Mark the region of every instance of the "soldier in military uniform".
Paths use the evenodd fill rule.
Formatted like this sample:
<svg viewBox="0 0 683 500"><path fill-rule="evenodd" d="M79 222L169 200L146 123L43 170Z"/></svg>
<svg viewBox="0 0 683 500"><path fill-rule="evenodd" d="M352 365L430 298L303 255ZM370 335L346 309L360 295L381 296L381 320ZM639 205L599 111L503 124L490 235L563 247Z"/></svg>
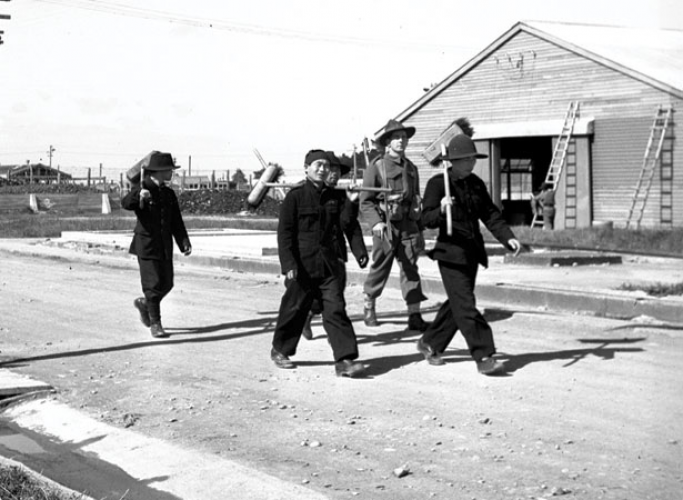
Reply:
<svg viewBox="0 0 683 500"><path fill-rule="evenodd" d="M286 290L282 298L272 344L271 359L278 368L290 369L296 366L290 359L296 352L305 322L313 300L318 300L322 305L323 325L333 352L336 376L355 377L361 375L366 367L357 361L358 355L357 339L351 322L346 312L346 305L343 292L344 260L345 255L343 211L346 195L343 191L333 189L325 184L329 171L329 159L327 153L321 150L310 150L305 157L306 181L288 192L281 207L278 229L278 249L282 272L286 277Z"/></svg>
<svg viewBox="0 0 683 500"><path fill-rule="evenodd" d="M385 151L384 155L379 157L366 168L363 177L363 186L391 188L392 193L362 192L360 196L360 211L365 222L371 227L373 238L372 263L364 285L364 321L367 326L378 326L375 307L376 298L380 296L389 277L394 259L398 261L400 268L400 283L403 297L407 305L409 315L408 328L423 331L428 327L421 316L420 303L426 299L423 293L417 262L419 255L424 248L423 228L421 220L421 205L419 177L417 167L404 155L409 139L415 132L415 127L405 126L395 120L390 120L375 140Z"/></svg>
<svg viewBox="0 0 683 500"><path fill-rule="evenodd" d="M136 298L133 305L139 310L141 323L150 328L153 337L158 338L169 337L161 325L160 302L173 289L174 281L173 254L173 239L183 254L189 256L193 250L183 221L175 192L168 186L174 169L178 168L169 153L153 152L149 158L149 163L144 166L144 176L121 201L123 209L135 211L137 221L129 252L137 256L144 297Z"/></svg>
<svg viewBox="0 0 683 500"><path fill-rule="evenodd" d="M472 140L464 134L456 135L449 143L444 158L441 154L432 162L449 161L448 179L451 197L446 196L444 175L440 173L429 180L425 190L422 219L426 228L439 228L439 233L435 247L428 253L429 257L437 261L448 300L443 303L434 320L418 342L417 349L431 365L444 365L442 354L459 329L481 374L491 375L504 371L504 365L492 357L496 351L492 331L487 321L477 309L474 292L478 266L488 266L488 260L482 235L479 226L479 221L483 222L490 232L508 249L517 252L521 249L520 243L504 220L500 211L491 200L484 182L472 172L478 158L487 158L485 154L478 153ZM452 235L447 234L447 210L452 212Z"/></svg>

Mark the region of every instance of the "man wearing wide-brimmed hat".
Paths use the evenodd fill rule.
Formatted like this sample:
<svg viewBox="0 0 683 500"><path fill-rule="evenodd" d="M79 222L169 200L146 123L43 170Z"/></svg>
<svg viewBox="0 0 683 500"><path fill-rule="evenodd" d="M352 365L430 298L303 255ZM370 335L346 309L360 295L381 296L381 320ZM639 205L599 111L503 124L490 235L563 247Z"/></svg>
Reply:
<svg viewBox="0 0 683 500"><path fill-rule="evenodd" d="M133 305L139 310L141 323L150 328L153 338L163 338L168 336L161 324L160 302L170 292L174 285L173 252L173 239L185 256L191 255L192 247L181 214L176 194L167 184L171 181L173 170L179 168L169 153L153 151L146 157L143 165L144 173L140 180L121 201L122 208L135 211L137 218L133 239L130 246L130 253L136 255L138 260L144 297L136 298Z"/></svg>
<svg viewBox="0 0 683 500"><path fill-rule="evenodd" d="M500 211L492 201L482 180L472 172L478 158L487 158L487 155L477 152L474 142L467 135L461 134L451 139L446 149L446 155L439 154L432 163L449 162L448 181L451 197L446 196L445 176L440 173L429 180L424 194L422 219L425 227L440 229L435 247L428 253L429 257L437 261L448 300L443 304L434 320L418 342L417 349L431 365L444 365L442 354L459 329L481 374L493 375L504 371L504 365L492 357L496 351L491 328L481 313L477 310L474 289L479 264L487 266L488 260L482 235L479 226L479 221L483 222L490 232L509 250L519 252L521 245L504 220ZM448 210L452 218L452 231L448 231Z"/></svg>
<svg viewBox="0 0 683 500"><path fill-rule="evenodd" d="M360 208L363 219L371 227L373 238L372 263L364 285L364 321L367 326L378 326L375 308L376 299L380 296L389 277L394 259L400 264L400 282L403 297L407 305L409 315L408 328L423 331L427 326L420 313L420 303L427 299L423 294L417 262L420 253L424 248L424 240L422 232L420 186L417 167L404 155L409 140L414 134L416 129L391 119L374 141L385 148L385 153L367 167L363 176L363 187L380 187L392 189L390 193L363 191L360 196Z"/></svg>

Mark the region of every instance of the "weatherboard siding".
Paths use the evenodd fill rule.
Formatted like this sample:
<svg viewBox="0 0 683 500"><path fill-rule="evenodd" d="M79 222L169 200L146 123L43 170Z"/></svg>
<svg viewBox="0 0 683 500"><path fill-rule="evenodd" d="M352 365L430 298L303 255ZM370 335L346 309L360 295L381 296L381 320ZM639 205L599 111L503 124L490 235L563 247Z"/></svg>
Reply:
<svg viewBox="0 0 683 500"><path fill-rule="evenodd" d="M680 100L629 75L525 32L519 32L433 98L402 121L418 129L409 144L408 155L419 166L422 188L435 172L420 155L442 131L457 117L468 117L476 131L478 125L543 121L563 119L569 102L575 100L580 101L580 116L594 118L594 134L592 144L592 218L597 221L610 220L618 224L625 223L657 106L670 104L681 110ZM682 141L674 141L673 225L683 226L683 169L676 167L676 159L683 158ZM653 183L642 224L655 227L659 222L659 181L657 177Z"/></svg>

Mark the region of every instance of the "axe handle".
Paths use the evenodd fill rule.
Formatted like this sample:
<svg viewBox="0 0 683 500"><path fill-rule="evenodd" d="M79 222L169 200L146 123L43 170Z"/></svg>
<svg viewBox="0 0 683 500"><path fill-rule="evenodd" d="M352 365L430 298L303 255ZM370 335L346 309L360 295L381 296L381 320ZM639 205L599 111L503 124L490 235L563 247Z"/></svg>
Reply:
<svg viewBox="0 0 683 500"><path fill-rule="evenodd" d="M140 182L141 192L143 188L144 190L144 167L141 167L140 174ZM139 208L142 209L144 208L144 197L143 199L140 195L139 202Z"/></svg>
<svg viewBox="0 0 683 500"><path fill-rule="evenodd" d="M444 183L445 197L452 201L451 194L450 185L450 181L448 173L449 162L445 158L447 154L447 150L445 144L442 143L441 146L442 160ZM447 235L452 237L452 206L448 205L446 210L447 230Z"/></svg>

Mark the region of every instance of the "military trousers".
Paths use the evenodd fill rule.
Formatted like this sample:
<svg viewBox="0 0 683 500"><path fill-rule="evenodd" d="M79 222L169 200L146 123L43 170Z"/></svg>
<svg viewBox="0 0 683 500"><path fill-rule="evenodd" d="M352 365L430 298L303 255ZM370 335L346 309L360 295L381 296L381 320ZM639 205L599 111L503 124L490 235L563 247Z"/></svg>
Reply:
<svg viewBox="0 0 683 500"><path fill-rule="evenodd" d="M391 241L373 235L372 262L369 267L369 271L364 284L364 293L371 299L375 299L380 296L390 276L394 258L400 266L400 286L403 298L407 304L417 304L428 299L423 295L417 260L422 249L418 243L418 238L422 239L418 233L402 238L396 230Z"/></svg>

